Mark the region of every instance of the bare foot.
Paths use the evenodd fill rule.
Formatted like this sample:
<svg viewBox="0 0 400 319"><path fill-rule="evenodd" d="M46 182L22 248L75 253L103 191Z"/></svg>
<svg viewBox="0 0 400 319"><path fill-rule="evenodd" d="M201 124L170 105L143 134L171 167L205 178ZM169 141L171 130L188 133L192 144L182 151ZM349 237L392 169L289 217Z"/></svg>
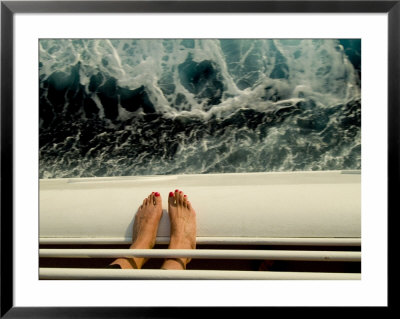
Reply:
<svg viewBox="0 0 400 319"><path fill-rule="evenodd" d="M162 215L162 200L160 195L158 192L154 192L143 200L143 204L139 208L137 214L136 212L133 228L133 232L132 243L130 247L132 249L150 249L154 247L159 223ZM132 258L118 258L111 264L120 264L122 268L133 268L140 269L147 260L147 258L139 258L136 257Z"/></svg>
<svg viewBox="0 0 400 319"><path fill-rule="evenodd" d="M186 196L180 190L175 190L175 193L170 192L168 202L168 209L171 227L171 231L169 249L196 249L196 214ZM162 266L163 269L186 269L186 265L190 262L191 258L178 258L174 259L167 259Z"/></svg>

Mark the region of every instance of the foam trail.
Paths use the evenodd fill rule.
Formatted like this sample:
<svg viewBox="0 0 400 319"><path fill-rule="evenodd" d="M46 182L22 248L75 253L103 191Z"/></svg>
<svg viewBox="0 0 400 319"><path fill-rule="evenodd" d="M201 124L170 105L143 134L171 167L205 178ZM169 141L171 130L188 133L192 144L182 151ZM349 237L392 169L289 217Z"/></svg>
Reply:
<svg viewBox="0 0 400 319"><path fill-rule="evenodd" d="M240 172L345 169L361 169L361 105L360 101L361 51L361 40L283 39L147 39L42 39L39 43L40 133L40 178L227 172Z"/></svg>

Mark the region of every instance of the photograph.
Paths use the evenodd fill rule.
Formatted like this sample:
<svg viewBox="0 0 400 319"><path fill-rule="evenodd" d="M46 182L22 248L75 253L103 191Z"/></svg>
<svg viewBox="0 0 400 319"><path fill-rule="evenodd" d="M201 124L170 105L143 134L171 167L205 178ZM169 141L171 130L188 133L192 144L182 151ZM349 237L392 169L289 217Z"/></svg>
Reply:
<svg viewBox="0 0 400 319"><path fill-rule="evenodd" d="M0 4L1 50L0 136L1 140L1 239L0 318L186 318L194 314L213 317L253 316L253 311L278 311L291 316L313 312L390 311L394 295L390 293L390 231L392 215L398 210L400 147L399 129L400 109L400 1L260 0L227 1L223 0L30 1L8 0Z"/></svg>
<svg viewBox="0 0 400 319"><path fill-rule="evenodd" d="M289 39L202 39L194 38L172 39L91 39L87 38L55 39L43 38L38 40L39 62L39 115L40 279L357 279L361 277L361 39L323 39L319 38Z"/></svg>

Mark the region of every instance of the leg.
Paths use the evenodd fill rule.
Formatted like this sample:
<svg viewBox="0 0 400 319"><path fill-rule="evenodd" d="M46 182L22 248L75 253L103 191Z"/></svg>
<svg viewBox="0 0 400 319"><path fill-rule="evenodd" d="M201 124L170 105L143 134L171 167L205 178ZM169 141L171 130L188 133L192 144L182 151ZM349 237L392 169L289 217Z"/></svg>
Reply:
<svg viewBox="0 0 400 319"><path fill-rule="evenodd" d="M175 190L175 193L169 193L168 209L171 227L171 231L169 249L195 249L196 245L196 214L186 196L180 190ZM190 258L178 258L174 259L166 259L161 268L164 269L186 269L187 262L190 262Z"/></svg>
<svg viewBox="0 0 400 319"><path fill-rule="evenodd" d="M160 195L158 192L154 192L144 199L143 203L139 208L134 221L132 243L130 247L132 249L150 249L154 247L158 228L158 225L162 215L162 200ZM116 264L120 265L122 269L140 269L147 260L146 258L118 258L110 265Z"/></svg>

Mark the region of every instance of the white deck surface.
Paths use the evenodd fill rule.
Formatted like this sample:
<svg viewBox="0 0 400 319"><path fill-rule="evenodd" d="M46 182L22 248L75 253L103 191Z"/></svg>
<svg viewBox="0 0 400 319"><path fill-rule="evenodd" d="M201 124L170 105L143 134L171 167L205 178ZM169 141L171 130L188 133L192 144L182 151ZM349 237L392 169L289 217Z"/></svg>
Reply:
<svg viewBox="0 0 400 319"><path fill-rule="evenodd" d="M361 175L355 172L325 171L318 172L262 173L189 175L62 179L40 180L40 239L50 241L55 238L75 240L81 238L87 241L109 239L116 241L130 241L134 216L143 199L153 191L159 191L163 199L163 216L159 226L158 237L165 238L169 236L169 221L167 211L167 201L168 193L176 189L182 190L187 195L197 213L197 239L214 237L223 238L361 238Z"/></svg>

